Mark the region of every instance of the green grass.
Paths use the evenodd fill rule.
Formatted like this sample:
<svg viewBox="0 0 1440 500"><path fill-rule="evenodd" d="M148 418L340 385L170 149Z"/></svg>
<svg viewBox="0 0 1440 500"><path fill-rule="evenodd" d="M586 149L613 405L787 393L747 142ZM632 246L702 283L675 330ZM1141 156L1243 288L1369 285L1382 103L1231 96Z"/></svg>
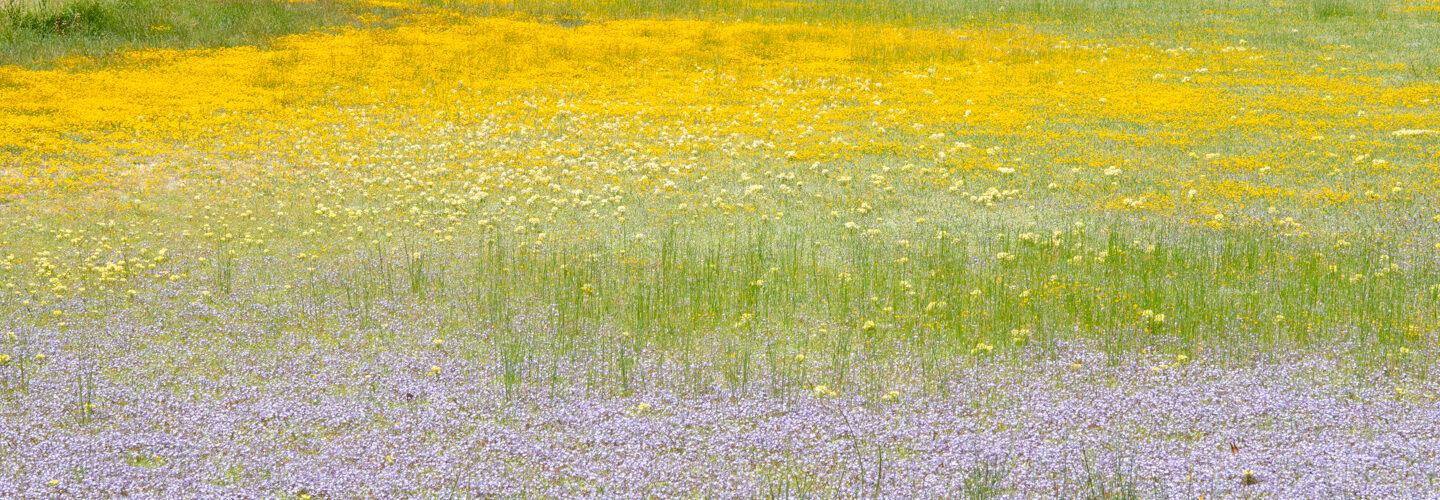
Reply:
<svg viewBox="0 0 1440 500"><path fill-rule="evenodd" d="M1433 52L1422 52L1416 54L1406 65L1411 78L1418 81L1433 81L1440 80L1440 56Z"/></svg>
<svg viewBox="0 0 1440 500"><path fill-rule="evenodd" d="M1312 0L1310 4L1310 12L1313 17L1318 20L1367 16L1375 16L1382 17L1387 13L1382 3L1371 1L1341 0Z"/></svg>
<svg viewBox="0 0 1440 500"><path fill-rule="evenodd" d="M1005 479L1009 472L1005 463L993 457L986 459L964 472L964 476L962 493L964 498L975 500L986 500L1000 497L1006 492L1003 485Z"/></svg>
<svg viewBox="0 0 1440 500"><path fill-rule="evenodd" d="M274 0L187 1L175 0L2 0L0 4L0 65L19 65L29 67L49 67L64 59L75 57L98 58L126 49L145 48L184 48L262 45L278 36L361 22L357 16L375 9L329 0L293 3Z"/></svg>
<svg viewBox="0 0 1440 500"><path fill-rule="evenodd" d="M1242 360L1286 347L1342 344L1364 358L1409 366L1392 352L1422 348L1409 329L1440 312L1440 268L1424 245L1381 246L1378 236L1339 247L1329 233L1348 235L1391 218L1388 211L1328 214L1323 207L1285 207L1318 226L1316 237L1280 237L1266 228L1201 231L1179 221L1071 209L1077 201L1033 187L1028 208L1013 202L967 211L921 173L890 169L905 157L860 156L831 174L796 168L786 161L753 169L789 172L796 185L828 186L842 173L862 180L881 173L911 190L903 197L851 186L813 193L819 198L869 199L876 209L829 218L820 206L787 200L785 223L759 222L750 215L719 215L687 222L633 215L608 240L583 233L547 248L515 246L543 230L564 237L563 223L476 231L454 243L432 242L423 231L406 240L406 221L369 216L363 225L403 236L318 258L303 242L287 249L285 232L275 236L277 255L310 253L310 260L262 256L253 248L186 240L155 241L154 247L196 243L197 252L213 251L214 259L183 271L223 305L233 297L278 305L299 300L357 322L374 344L396 341L382 328L391 312L378 302L448 306L438 339L469 331L493 331L496 370L508 396L531 384L559 383L525 368L541 353L595 357L597 382L627 397L646 385L635 366L649 347L719 363L685 383L700 388L715 378L744 391L759 372L786 373L792 390L819 382L837 389L892 378L883 362L860 368L851 362L858 351L879 359L921 352L927 373L943 372L948 359L1004 359L1026 347L1060 352L1065 341L1087 337L1112 356L1150 348L1172 356ZM96 54L123 46L200 46L256 42L266 34L345 22L349 13L332 3L288 4L255 1L188 3L91 0L8 8L6 40L30 40L32 51L4 51L35 64L67 54ZM500 6L434 2L440 8L560 19L638 17L797 17L851 21L911 22L910 15L957 23L1044 21L1059 29L1123 30L1094 22L1114 18L1146 30L1181 26L1180 19L1220 24L1262 4L1240 4L1205 15L1210 3L1166 9L1150 2L1009 1L1000 3L909 1L886 8L840 1L811 8L750 8L734 2L698 3L623 1L603 4L518 1ZM1425 18L1389 15L1372 4L1331 0L1277 9L1275 19L1251 22L1235 31L1265 45L1306 47L1351 43L1376 57L1405 58L1415 79L1434 79L1440 59L1402 48L1427 45L1440 30L1384 30L1394 24L1425 25ZM325 218L212 219L202 226L188 220L156 218L152 232L183 227L203 235L212 221L238 234L263 234L275 219L292 228L326 228ZM238 212L274 194L248 191L236 202L216 201L208 210ZM384 215L385 201L337 197L314 199ZM1259 134L1221 147L1239 151L1283 148ZM333 180L319 173L275 190L300 194ZM35 227L70 225L99 234L111 230L96 221L71 221L68 215ZM11 242L46 242L58 236L19 227ZM1374 153L1411 165L1427 159L1377 147ZM852 218L868 227L885 227L884 237L841 228ZM955 128L955 139L983 143L986 131ZM1065 160L1019 141L1042 164ZM558 221L591 221L583 210L558 213ZM1422 196L1419 203L1397 209L1433 217ZM296 285L301 297L273 291L275 284ZM628 202L642 215L648 198L642 193ZM1244 212L1262 220L1266 198ZM1151 186L1184 200L1183 187ZM1156 148L1139 152L1164 159L1175 152ZM980 192L990 181L977 176L969 189ZM933 220L926 226L905 224L919 215ZM312 263L322 271L287 275ZM1145 124L1115 123L1138 134ZM1400 226L1420 235L1422 221ZM803 365L791 362L797 352L810 357ZM39 273L14 282L41 282ZM474 207L501 214L504 206Z"/></svg>

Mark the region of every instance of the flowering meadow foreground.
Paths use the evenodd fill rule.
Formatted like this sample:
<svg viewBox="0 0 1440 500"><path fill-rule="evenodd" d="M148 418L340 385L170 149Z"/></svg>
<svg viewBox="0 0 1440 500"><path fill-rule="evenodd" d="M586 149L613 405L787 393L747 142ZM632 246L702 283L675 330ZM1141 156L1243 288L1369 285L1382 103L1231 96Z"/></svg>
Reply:
<svg viewBox="0 0 1440 500"><path fill-rule="evenodd" d="M306 6L365 5L351 24L320 26L256 45L143 48L0 65L0 497L442 498L513 497L1416 498L1440 495L1440 57L1440 4L1432 1L1001 2L537 1L318 2ZM37 48L61 35L69 14L35 24ZM160 37L189 28L160 23L146 28Z"/></svg>

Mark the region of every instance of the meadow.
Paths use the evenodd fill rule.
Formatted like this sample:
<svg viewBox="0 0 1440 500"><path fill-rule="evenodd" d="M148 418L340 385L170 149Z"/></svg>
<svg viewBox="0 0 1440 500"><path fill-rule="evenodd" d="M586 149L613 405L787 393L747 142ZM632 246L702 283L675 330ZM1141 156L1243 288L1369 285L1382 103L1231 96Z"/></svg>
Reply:
<svg viewBox="0 0 1440 500"><path fill-rule="evenodd" d="M262 1L0 0L0 497L458 498L525 497L1390 498L1435 496L1440 487L1440 181L1440 3L1432 0L1006 0L1002 1L534 0Z"/></svg>

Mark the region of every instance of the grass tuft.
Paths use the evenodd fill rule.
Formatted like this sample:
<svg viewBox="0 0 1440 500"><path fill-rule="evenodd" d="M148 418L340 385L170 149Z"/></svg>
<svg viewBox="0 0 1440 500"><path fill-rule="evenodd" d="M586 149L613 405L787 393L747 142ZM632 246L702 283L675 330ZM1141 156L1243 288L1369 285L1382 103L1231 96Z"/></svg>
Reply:
<svg viewBox="0 0 1440 500"><path fill-rule="evenodd" d="M290 2L271 0L186 1L166 0L13 0L0 4L0 64L29 67L45 67L80 58L99 58L123 50L145 48L186 48L262 45L279 36L344 25L358 24L363 14L377 12L378 8L336 1Z"/></svg>
<svg viewBox="0 0 1440 500"><path fill-rule="evenodd" d="M1321 20L1340 18L1365 17L1382 17L1385 11L1383 6L1367 1L1343 0L1313 0L1311 4L1311 14L1314 19Z"/></svg>
<svg viewBox="0 0 1440 500"><path fill-rule="evenodd" d="M1413 80L1420 81L1433 81L1440 80L1440 56L1433 52L1424 52L1416 55L1406 64L1409 75Z"/></svg>
<svg viewBox="0 0 1440 500"><path fill-rule="evenodd" d="M963 493L962 497L974 500L984 500L1001 497L1005 492L1003 483L1008 473L1006 466L1001 460L994 458L988 458L966 471L963 483Z"/></svg>

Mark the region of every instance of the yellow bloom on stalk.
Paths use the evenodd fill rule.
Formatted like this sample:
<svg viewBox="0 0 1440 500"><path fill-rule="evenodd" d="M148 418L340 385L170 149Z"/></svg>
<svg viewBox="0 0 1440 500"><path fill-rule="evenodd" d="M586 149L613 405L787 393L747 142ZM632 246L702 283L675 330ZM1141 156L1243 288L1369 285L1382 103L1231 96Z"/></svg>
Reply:
<svg viewBox="0 0 1440 500"><path fill-rule="evenodd" d="M1012 341L1015 345L1020 346L1027 344L1031 340L1032 332L1028 326L1020 329L1011 329L1010 334Z"/></svg>
<svg viewBox="0 0 1440 500"><path fill-rule="evenodd" d="M1247 469L1242 471L1241 476L1241 484L1248 486L1258 484L1259 480L1255 476L1253 471Z"/></svg>

